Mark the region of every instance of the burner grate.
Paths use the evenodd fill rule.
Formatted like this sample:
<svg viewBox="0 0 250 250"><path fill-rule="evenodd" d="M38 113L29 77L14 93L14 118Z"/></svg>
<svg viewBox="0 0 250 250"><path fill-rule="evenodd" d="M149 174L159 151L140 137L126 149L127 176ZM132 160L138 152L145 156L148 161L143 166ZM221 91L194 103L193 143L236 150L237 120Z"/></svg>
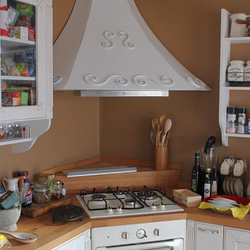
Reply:
<svg viewBox="0 0 250 250"><path fill-rule="evenodd" d="M79 219L82 221L83 213L84 215L84 210L80 207L72 205L66 205L58 207L52 210L53 222L56 220L55 219L61 220L64 221L73 221Z"/></svg>

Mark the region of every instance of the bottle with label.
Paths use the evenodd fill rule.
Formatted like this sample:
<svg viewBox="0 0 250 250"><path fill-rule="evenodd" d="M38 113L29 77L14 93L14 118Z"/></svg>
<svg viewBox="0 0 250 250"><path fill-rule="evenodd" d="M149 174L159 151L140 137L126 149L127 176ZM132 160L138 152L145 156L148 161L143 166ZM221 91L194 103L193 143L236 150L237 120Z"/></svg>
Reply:
<svg viewBox="0 0 250 250"><path fill-rule="evenodd" d="M211 177L210 179L211 170L210 168L206 168L204 183L204 198L206 198L210 196L211 196Z"/></svg>
<svg viewBox="0 0 250 250"><path fill-rule="evenodd" d="M23 208L26 208L30 206L32 202L32 192L29 186L29 179L24 179L23 188L21 194L21 203Z"/></svg>
<svg viewBox="0 0 250 250"><path fill-rule="evenodd" d="M215 167L213 170L213 176L211 180L211 194L212 196L217 195L218 191L218 175L217 170Z"/></svg>
<svg viewBox="0 0 250 250"><path fill-rule="evenodd" d="M246 133L245 132L245 128L246 116L246 110L248 109L244 108L238 108L238 126L237 133L242 134Z"/></svg>
<svg viewBox="0 0 250 250"><path fill-rule="evenodd" d="M237 132L236 121L236 107L232 107L228 106L227 109L227 117L226 132L229 133L235 133Z"/></svg>
<svg viewBox="0 0 250 250"><path fill-rule="evenodd" d="M192 171L191 186L193 192L198 193L199 193L200 189L199 191L200 183L200 173L201 171L199 161L200 157L199 153L195 153L195 163Z"/></svg>

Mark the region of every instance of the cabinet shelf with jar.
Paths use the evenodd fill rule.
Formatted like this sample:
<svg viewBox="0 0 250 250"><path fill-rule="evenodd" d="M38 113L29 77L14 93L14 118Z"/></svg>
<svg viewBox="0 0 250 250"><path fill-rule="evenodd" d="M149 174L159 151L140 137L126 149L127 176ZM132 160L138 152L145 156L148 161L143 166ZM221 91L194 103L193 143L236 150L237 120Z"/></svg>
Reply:
<svg viewBox="0 0 250 250"><path fill-rule="evenodd" d="M231 49L232 45L237 44L250 44L250 37L229 37L231 23L230 16L231 14L227 10L223 9L221 11L221 35L220 40L221 38L220 49L220 67L219 102L219 123L221 131L221 137L223 146L228 146L228 137L246 138L250 138L250 134L226 133L227 115L227 107L230 106L230 92L235 91L250 91L250 83L249 86L237 84L236 86L230 86L227 81L227 77L226 72L231 60ZM237 107L241 107L241 103L239 103Z"/></svg>
<svg viewBox="0 0 250 250"><path fill-rule="evenodd" d="M1 77L0 114L0 126L12 125L16 124L30 128L30 134L29 138L6 138L0 140L0 146L5 145L12 144L13 152L24 152L31 148L38 137L49 129L53 112L53 86L52 59L53 55L52 50L53 43L52 30L52 0L7 0L6 11L12 9L16 16L15 21L8 19L9 25L7 30L9 35L1 33L0 40L1 62Z"/></svg>

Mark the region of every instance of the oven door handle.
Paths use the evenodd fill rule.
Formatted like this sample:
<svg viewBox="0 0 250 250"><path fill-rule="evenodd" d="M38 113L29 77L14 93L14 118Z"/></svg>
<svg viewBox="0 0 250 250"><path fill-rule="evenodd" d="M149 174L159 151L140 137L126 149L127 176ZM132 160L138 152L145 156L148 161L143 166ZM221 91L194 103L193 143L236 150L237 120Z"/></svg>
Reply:
<svg viewBox="0 0 250 250"><path fill-rule="evenodd" d="M153 250L179 250L184 249L184 246L183 239L172 239L174 240L170 240L161 242L158 242L143 243L135 244L121 245L102 247L98 247L94 249L96 250Z"/></svg>
<svg viewBox="0 0 250 250"><path fill-rule="evenodd" d="M131 248L131 246L128 248L127 246L111 247L99 247L95 250L122 250L125 249L123 250L131 249L129 250L134 250L139 249L137 250L142 250L141 246L142 248L143 246L141 245L136 246L139 248ZM174 250L174 247L170 246L163 246L165 247L155 248L150 248L150 249L146 248L149 250L152 249L150 250ZM144 247L143 250L145 249Z"/></svg>

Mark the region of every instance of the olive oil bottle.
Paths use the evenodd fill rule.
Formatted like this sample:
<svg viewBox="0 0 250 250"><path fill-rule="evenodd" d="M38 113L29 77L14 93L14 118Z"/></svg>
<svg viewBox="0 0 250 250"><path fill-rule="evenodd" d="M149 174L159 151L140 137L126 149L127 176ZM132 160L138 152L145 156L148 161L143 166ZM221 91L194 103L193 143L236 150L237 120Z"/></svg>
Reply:
<svg viewBox="0 0 250 250"><path fill-rule="evenodd" d="M192 191L196 193L199 193L199 195L201 191L200 188L201 187L200 178L201 171L200 164L200 157L199 153L195 153L195 162L194 166L192 170L191 187Z"/></svg>

